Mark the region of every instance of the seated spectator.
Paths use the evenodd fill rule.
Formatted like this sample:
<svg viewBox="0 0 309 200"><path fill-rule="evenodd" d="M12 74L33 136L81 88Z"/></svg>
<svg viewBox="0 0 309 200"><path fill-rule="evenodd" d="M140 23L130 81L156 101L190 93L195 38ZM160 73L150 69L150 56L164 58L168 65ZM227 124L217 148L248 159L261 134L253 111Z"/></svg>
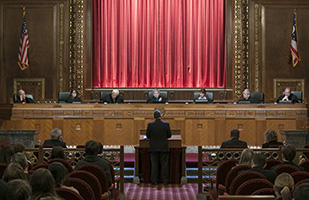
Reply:
<svg viewBox="0 0 309 200"><path fill-rule="evenodd" d="M292 176L287 173L283 173L279 175L278 176L275 181L274 187L276 196L277 198L275 199L280 200L292 200L291 193L292 189L294 186L294 181L292 177Z"/></svg>
<svg viewBox="0 0 309 200"><path fill-rule="evenodd" d="M28 163L26 159L25 155L19 152L17 153L16 153L11 157L11 161L9 162L14 163L16 163L20 165L23 169L26 177L27 177L27 180L30 180L31 176L32 175L28 174Z"/></svg>
<svg viewBox="0 0 309 200"><path fill-rule="evenodd" d="M113 89L111 94L105 96L101 102L106 103L124 103L124 101L121 95L119 95L119 90L115 89Z"/></svg>
<svg viewBox="0 0 309 200"><path fill-rule="evenodd" d="M281 101L291 101L293 103L298 103L298 99L297 96L291 93L291 88L287 88L284 90L284 94L283 94L280 96L278 98L276 102L279 103Z"/></svg>
<svg viewBox="0 0 309 200"><path fill-rule="evenodd" d="M284 146L282 152L283 162L277 165L272 167L271 169L273 169L279 166L284 165L291 165L297 168L301 171L304 171L304 168L294 163L293 161L296 155L296 148L292 145L286 145L288 146Z"/></svg>
<svg viewBox="0 0 309 200"><path fill-rule="evenodd" d="M239 140L239 130L235 129L232 129L230 133L230 140L226 141L225 141L221 144L221 148L227 148L229 146L243 147L247 148L247 143L244 141Z"/></svg>
<svg viewBox="0 0 309 200"><path fill-rule="evenodd" d="M78 91L74 89L72 90L71 90L70 94L66 100L64 101L67 103L81 103L81 100L79 96L78 95Z"/></svg>
<svg viewBox="0 0 309 200"><path fill-rule="evenodd" d="M282 142L278 142L278 136L275 130L271 129L270 129L264 132L265 143L262 146L262 148L268 148L272 145L283 145L283 143Z"/></svg>
<svg viewBox="0 0 309 200"><path fill-rule="evenodd" d="M166 103L167 101L167 99L161 96L159 91L158 89L154 89L153 92L153 96L148 98L147 103Z"/></svg>
<svg viewBox="0 0 309 200"><path fill-rule="evenodd" d="M253 150L247 148L243 150L240 156L240 159L238 163L237 162L237 166L242 165L251 165L252 158L254 154Z"/></svg>
<svg viewBox="0 0 309 200"><path fill-rule="evenodd" d="M32 176L30 184L31 184L32 190L31 200L41 200L45 199L52 200L60 200L60 199L56 193L54 188L55 182L49 170L42 168L38 168L40 169L35 170Z"/></svg>
<svg viewBox="0 0 309 200"><path fill-rule="evenodd" d="M0 163L9 164L10 162L10 160L13 154L14 154L14 150L12 146L8 145L5 145L1 147L0 158Z"/></svg>
<svg viewBox="0 0 309 200"><path fill-rule="evenodd" d="M212 100L208 97L205 89L201 89L199 92L200 95L199 96L197 99L193 99L195 100L206 100L209 102L207 103L212 103Z"/></svg>
<svg viewBox="0 0 309 200"><path fill-rule="evenodd" d="M66 180L68 172L67 171L67 170L63 164L59 162L54 162L49 165L48 169L51 173L55 181L55 188L64 188L69 189L79 194L78 190L77 190L73 187L65 186L64 184Z"/></svg>
<svg viewBox="0 0 309 200"><path fill-rule="evenodd" d="M272 183L274 184L275 178L276 180L277 173L273 171L264 169L266 165L266 160L267 160L266 156L262 153L255 153L253 156L251 164L252 168L248 170L245 170L238 173L240 174L246 172L254 171L262 174Z"/></svg>
<svg viewBox="0 0 309 200"><path fill-rule="evenodd" d="M51 157L51 159L59 158L60 159L67 159L65 158L64 149L60 146L54 146L52 150Z"/></svg>
<svg viewBox="0 0 309 200"><path fill-rule="evenodd" d="M19 152L24 154L25 148L25 146L23 144L19 143L20 144L15 144L13 148L14 148L14 152L17 153Z"/></svg>
<svg viewBox="0 0 309 200"><path fill-rule="evenodd" d="M19 164L15 163L11 163L11 165L10 163L6 169L5 169L2 179L3 180L6 182L8 182L12 180L19 179L25 180L27 179L23 169L22 168Z"/></svg>
<svg viewBox="0 0 309 200"><path fill-rule="evenodd" d="M101 142L98 142L99 148L98 156L102 156L103 152L103 146Z"/></svg>
<svg viewBox="0 0 309 200"><path fill-rule="evenodd" d="M293 195L294 199L295 200L309 200L309 183L304 183L299 185L295 188Z"/></svg>
<svg viewBox="0 0 309 200"><path fill-rule="evenodd" d="M13 196L13 200L29 200L31 196L31 188L28 182L24 180L18 179L14 180L13 180L9 182L8 181L8 185L10 189L12 192Z"/></svg>
<svg viewBox="0 0 309 200"><path fill-rule="evenodd" d="M25 91L21 89L21 90L18 91L17 97L18 98L14 99L14 103L35 103L33 99L31 98L26 97Z"/></svg>
<svg viewBox="0 0 309 200"><path fill-rule="evenodd" d="M15 144L14 147L14 152L17 153L19 152L25 155L26 157L27 163L30 165L32 165L32 163L36 163L37 162L37 158L33 153L29 152L25 152L25 146L23 144L19 143L20 144Z"/></svg>
<svg viewBox="0 0 309 200"><path fill-rule="evenodd" d="M66 144L67 143L63 142L62 131L60 129L56 128L51 131L51 139L49 140L45 140L43 145L47 145L60 146L64 148L66 148Z"/></svg>
<svg viewBox="0 0 309 200"><path fill-rule="evenodd" d="M96 165L103 169L105 172L108 178L108 181L109 187L112 186L112 181L111 176L110 167L106 160L102 159L97 155L99 152L99 146L98 142L91 140L92 141L88 141L85 145L85 151L86 155L84 159L78 162L75 167L74 170L78 169L78 167L87 164L91 164Z"/></svg>
<svg viewBox="0 0 309 200"><path fill-rule="evenodd" d="M239 103L241 101L249 101L251 103L258 103L260 102L256 99L252 97L251 96L251 91L249 89L245 89L243 92L243 98L238 100L237 103Z"/></svg>
<svg viewBox="0 0 309 200"><path fill-rule="evenodd" d="M9 187L7 183L0 179L0 199L3 200L12 200L13 198L13 196Z"/></svg>

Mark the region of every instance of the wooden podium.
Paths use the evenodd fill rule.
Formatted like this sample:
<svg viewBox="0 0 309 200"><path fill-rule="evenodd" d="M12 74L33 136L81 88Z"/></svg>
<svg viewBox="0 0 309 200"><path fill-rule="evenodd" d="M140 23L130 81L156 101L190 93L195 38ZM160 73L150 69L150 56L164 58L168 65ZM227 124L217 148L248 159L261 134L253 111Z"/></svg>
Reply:
<svg viewBox="0 0 309 200"><path fill-rule="evenodd" d="M168 141L170 149L169 158L169 183L174 184L186 184L187 180L185 176L185 151L186 147L183 147L181 138L169 138ZM151 177L151 166L150 157L148 149L149 149L149 144L150 140L146 139L140 138L139 142L139 146L135 146L135 172L134 183L138 184L142 182L147 183L151 182L150 175Z"/></svg>

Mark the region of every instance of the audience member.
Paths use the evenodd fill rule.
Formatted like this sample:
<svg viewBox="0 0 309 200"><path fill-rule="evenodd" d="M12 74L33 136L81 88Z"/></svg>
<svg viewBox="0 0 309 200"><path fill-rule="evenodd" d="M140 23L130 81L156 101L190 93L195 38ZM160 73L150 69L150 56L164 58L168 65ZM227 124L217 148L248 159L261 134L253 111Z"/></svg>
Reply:
<svg viewBox="0 0 309 200"><path fill-rule="evenodd" d="M67 143L63 142L62 131L60 129L56 128L51 131L51 139L49 140L45 140L43 145L47 145L60 146L64 148L66 148L66 144Z"/></svg>
<svg viewBox="0 0 309 200"><path fill-rule="evenodd" d="M70 94L66 100L64 101L67 103L81 103L81 100L79 96L78 95L78 91L74 89L72 90L71 90Z"/></svg>
<svg viewBox="0 0 309 200"><path fill-rule="evenodd" d="M26 97L25 91L21 89L21 90L18 91L17 98L15 99L14 97L14 103L35 103L33 99L31 98Z"/></svg>
<svg viewBox="0 0 309 200"><path fill-rule="evenodd" d="M30 183L32 187L32 191L31 200L46 200L44 199L60 200L54 189L55 182L49 170L42 168L38 168L40 169L35 170L32 176L31 181Z"/></svg>
<svg viewBox="0 0 309 200"><path fill-rule="evenodd" d="M13 200L29 200L31 196L31 188L28 182L24 180L18 179L16 179L9 182L8 181L8 185L10 189L12 192L13 196Z"/></svg>
<svg viewBox="0 0 309 200"><path fill-rule="evenodd" d="M10 160L13 154L14 154L14 150L12 146L8 145L5 145L1 147L0 158L0 163L9 164L10 162Z"/></svg>
<svg viewBox="0 0 309 200"><path fill-rule="evenodd" d="M294 199L295 200L309 200L309 183L304 183L299 185L295 188L293 195Z"/></svg>
<svg viewBox="0 0 309 200"><path fill-rule="evenodd" d="M161 96L159 91L158 89L154 89L153 92L153 96L148 98L147 103L166 103L167 101L167 99Z"/></svg>
<svg viewBox="0 0 309 200"><path fill-rule="evenodd" d="M22 168L20 164L15 163L11 163L11 165L10 163L6 169L5 169L2 179L3 180L6 182L8 182L12 180L19 179L25 180L27 179L23 169Z"/></svg>
<svg viewBox="0 0 309 200"><path fill-rule="evenodd" d="M302 171L304 171L304 168L294 163L293 161L296 155L296 148L292 145L286 145L288 146L284 146L282 151L283 161L283 162L271 168L272 169L273 169L279 166L284 165L291 165L297 168Z"/></svg>
<svg viewBox="0 0 309 200"><path fill-rule="evenodd" d="M277 198L275 199L280 200L292 200L291 195L291 191L294 186L294 180L293 180L292 176L287 173L283 173L279 175L278 175L275 181L274 187L276 196Z"/></svg>
<svg viewBox="0 0 309 200"><path fill-rule="evenodd" d="M242 101L249 101L251 103L258 103L260 102L256 99L252 97L251 96L251 91L249 89L245 89L243 92L243 98L238 100L237 103L241 102Z"/></svg>
<svg viewBox="0 0 309 200"><path fill-rule="evenodd" d="M297 96L291 93L291 88L287 88L284 90L284 94L283 94L280 96L278 98L276 102L279 103L281 101L291 101L293 103L298 103L298 99Z"/></svg>
<svg viewBox="0 0 309 200"><path fill-rule="evenodd" d="M237 165L251 165L252 158L254 154L253 150L247 148L243 150L240 156L239 163L238 161Z"/></svg>
<svg viewBox="0 0 309 200"><path fill-rule="evenodd" d="M31 177L29 173L28 175L28 163L26 159L25 155L19 152L17 153L16 153L11 157L11 161L9 162L14 163L16 163L20 165L22 167L27 178L27 180L30 180Z"/></svg>
<svg viewBox="0 0 309 200"><path fill-rule="evenodd" d="M102 168L105 172L108 178L109 187L112 186L112 181L111 176L110 167L106 160L102 159L97 155L99 152L99 146L98 142L91 140L92 141L88 141L85 145L85 151L86 155L85 158L77 163L74 169L75 171L79 167L86 164L91 164L96 165Z"/></svg>
<svg viewBox="0 0 309 200"><path fill-rule="evenodd" d="M63 164L59 162L54 162L49 165L48 169L51 173L55 181L55 188L64 188L69 189L77 193L80 193L73 187L65 186L64 184L66 181L68 172L67 171L67 170Z"/></svg>
<svg viewBox="0 0 309 200"><path fill-rule="evenodd" d="M14 152L17 153L19 152L24 154L25 148L25 146L23 144L19 143L20 144L15 144L14 147Z"/></svg>
<svg viewBox="0 0 309 200"><path fill-rule="evenodd" d="M12 200L13 198L13 196L9 187L7 183L0 179L0 199L3 200Z"/></svg>
<svg viewBox="0 0 309 200"><path fill-rule="evenodd" d="M276 131L272 129L268 129L270 130L266 130L264 133L265 142L262 146L262 148L268 148L272 145L283 145L283 143L282 142L278 142L278 136Z"/></svg>
<svg viewBox="0 0 309 200"><path fill-rule="evenodd" d="M57 158L62 159L67 159L65 158L64 149L60 146L55 146L52 148L51 159L53 159Z"/></svg>
<svg viewBox="0 0 309 200"><path fill-rule="evenodd" d="M119 94L119 90L115 89L113 89L111 94L105 96L101 102L102 103L124 103L123 97L120 95Z"/></svg>
<svg viewBox="0 0 309 200"><path fill-rule="evenodd" d="M103 152L103 146L101 142L98 142L99 147L98 156L101 156Z"/></svg>
<svg viewBox="0 0 309 200"><path fill-rule="evenodd" d="M25 155L28 165L30 165L29 168L30 170L30 166L31 167L33 163L37 163L37 158L33 153L29 152L25 152L25 146L23 144L19 143L20 144L15 144L14 147L14 152L17 153L19 152Z"/></svg>
<svg viewBox="0 0 309 200"><path fill-rule="evenodd" d="M253 171L263 174L270 182L274 184L275 178L276 180L277 173L273 171L264 169L266 165L266 160L267 160L266 156L262 153L255 153L253 156L251 164L252 168L248 170L241 171L239 174L241 173Z"/></svg>
<svg viewBox="0 0 309 200"><path fill-rule="evenodd" d="M244 141L239 140L239 130L235 129L232 129L230 133L230 139L231 140L225 141L221 144L221 148L226 148L230 146L237 147L243 147L247 148L247 143Z"/></svg>

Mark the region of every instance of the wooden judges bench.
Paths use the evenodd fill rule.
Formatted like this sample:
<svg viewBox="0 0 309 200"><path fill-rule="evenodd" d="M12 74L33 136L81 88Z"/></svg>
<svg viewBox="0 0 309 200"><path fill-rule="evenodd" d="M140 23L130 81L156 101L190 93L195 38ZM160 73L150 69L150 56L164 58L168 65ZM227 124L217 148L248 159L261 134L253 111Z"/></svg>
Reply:
<svg viewBox="0 0 309 200"><path fill-rule="evenodd" d="M115 104L13 104L6 107L11 110L11 119L7 118L2 122L1 129L16 130L36 130L39 135L39 139L43 141L50 138L50 131L54 128L59 128L63 130L63 137L67 145L72 145L83 144L87 141L92 139L100 141L105 145L139 145L140 130L145 130L149 122L153 121L153 112L156 108L161 111L164 120L170 123L171 129L179 130L182 140L182 145L220 145L222 141L229 139L229 134L231 129L235 128L240 130L240 139L247 141L249 146L260 146L264 141L263 131L271 128L279 132L285 130L305 130L308 122L308 107L304 104L287 105L261 104L242 105L226 104Z"/></svg>

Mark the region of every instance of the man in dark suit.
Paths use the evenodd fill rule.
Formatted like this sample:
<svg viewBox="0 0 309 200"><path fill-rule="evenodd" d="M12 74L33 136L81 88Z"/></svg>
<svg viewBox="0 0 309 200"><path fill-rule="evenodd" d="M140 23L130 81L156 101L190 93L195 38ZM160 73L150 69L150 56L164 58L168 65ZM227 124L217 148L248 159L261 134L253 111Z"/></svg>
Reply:
<svg viewBox="0 0 309 200"><path fill-rule="evenodd" d="M260 102L256 99L252 97L251 96L251 91L249 89L245 89L243 92L243 98L238 100L237 103L239 103L241 101L249 101L251 103L258 103Z"/></svg>
<svg viewBox="0 0 309 200"><path fill-rule="evenodd" d="M33 99L31 98L26 97L25 91L23 90L19 90L18 93L17 98L14 97L14 103L35 103Z"/></svg>
<svg viewBox="0 0 309 200"><path fill-rule="evenodd" d="M221 147L222 148L226 148L230 146L237 147L242 147L247 148L247 143L244 141L239 140L239 130L235 129L232 129L230 135L230 140L229 140L222 142Z"/></svg>
<svg viewBox="0 0 309 200"><path fill-rule="evenodd" d="M149 123L147 129L146 134L148 139L150 139L150 144L149 149L151 162L152 166L151 173L151 183L155 185L158 183L158 172L159 164L161 164L162 176L164 185L167 185L169 180L168 179L168 163L169 151L168 140L171 136L171 130L169 125L170 124L161 120L161 115L160 111L156 110L153 114L154 114L155 121Z"/></svg>
<svg viewBox="0 0 309 200"><path fill-rule="evenodd" d="M282 163L275 166L271 168L272 170L282 165L289 165L293 166L297 168L301 171L304 171L304 168L294 163L293 161L296 155L296 148L292 145L288 145L284 146L282 151L283 161Z"/></svg>
<svg viewBox="0 0 309 200"><path fill-rule="evenodd" d="M297 96L291 93L291 89L290 88L286 88L284 91L284 95L283 93L280 97L279 96L276 102L279 103L279 101L291 101L293 103L298 103L298 99Z"/></svg>
<svg viewBox="0 0 309 200"><path fill-rule="evenodd" d="M66 148L66 144L64 141L63 143L62 132L60 129L56 128L51 131L51 139L49 140L45 140L43 144L44 145L60 146L64 148Z"/></svg>
<svg viewBox="0 0 309 200"><path fill-rule="evenodd" d="M119 90L115 89L114 89L111 94L107 95L103 98L102 103L124 103L124 101L121 95L119 95Z"/></svg>
<svg viewBox="0 0 309 200"><path fill-rule="evenodd" d="M277 176L277 173L271 170L266 170L264 169L266 165L267 158L266 157L263 153L256 153L255 155L254 153L251 163L252 168L248 170L245 170L238 173L240 174L242 173L254 171L259 173L265 176L269 182L270 181L273 185Z"/></svg>

